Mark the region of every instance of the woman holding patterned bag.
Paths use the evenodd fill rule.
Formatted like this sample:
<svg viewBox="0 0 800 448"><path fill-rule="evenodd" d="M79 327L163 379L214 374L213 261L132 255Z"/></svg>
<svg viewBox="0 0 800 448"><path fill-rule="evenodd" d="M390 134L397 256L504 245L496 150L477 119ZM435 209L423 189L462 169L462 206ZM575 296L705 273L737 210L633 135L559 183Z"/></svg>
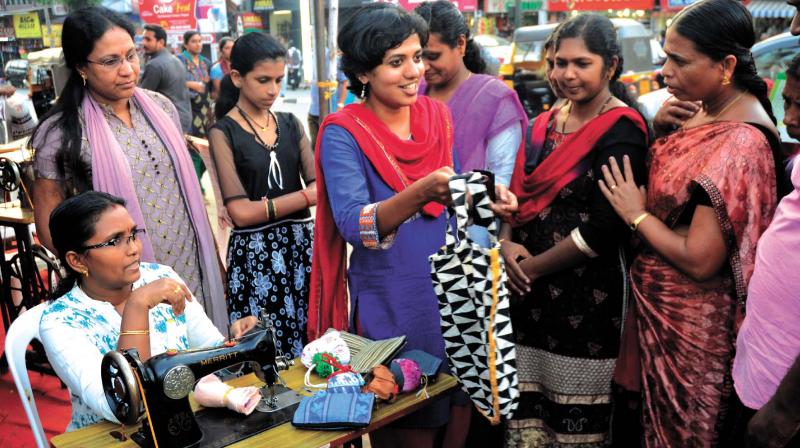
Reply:
<svg viewBox="0 0 800 448"><path fill-rule="evenodd" d="M626 105L627 95L615 85L624 66L615 30L608 18L590 14L574 17L562 25L554 45L556 65L552 73L568 102L564 107L539 116L534 123L529 151L520 151L510 187L520 200L520 212L511 225L504 225L502 249L512 289L518 296L512 300L512 319L517 341L517 362L521 396L520 405L508 425L506 444L511 447L536 446L606 446L610 442L611 404L611 382L618 352L627 294L627 244L631 232L596 186L601 166L611 157L630 156L636 183L644 183L647 128L638 111Z"/></svg>
<svg viewBox="0 0 800 448"><path fill-rule="evenodd" d="M420 349L444 360L445 354L436 295L431 281L428 257L444 244L446 228L444 205L450 202L448 182L454 172L452 127L446 105L416 94L424 69L421 56L428 29L420 18L389 4L377 3L363 7L341 29L337 39L342 52L342 68L350 82L349 88L365 101L351 105L325 119L317 143L318 206L309 312L309 339L315 339L328 328L346 329L351 327L367 338L380 339L406 335L408 349ZM374 447L409 446L432 447L438 430L445 428L445 443L463 444L470 410L465 396L455 395L438 400L396 423L370 434ZM515 200L502 188L498 196L506 209L515 209ZM346 242L353 246L349 272L345 273ZM347 289L349 285L351 314L348 318Z"/></svg>
<svg viewBox="0 0 800 448"><path fill-rule="evenodd" d="M279 94L284 71L286 49L271 36L261 33L249 33L237 39L232 50L230 79L223 80L223 93L232 81L232 90L224 101L218 101L216 113L222 117L210 132L211 152L226 209L235 226L231 233L228 249L228 309L232 322L247 315L259 316L263 308L276 326L277 349L292 357L299 357L306 342L307 299L311 268L311 253L314 223L308 209L316 203L316 187L312 150L299 121L290 113L273 113L270 109Z"/></svg>

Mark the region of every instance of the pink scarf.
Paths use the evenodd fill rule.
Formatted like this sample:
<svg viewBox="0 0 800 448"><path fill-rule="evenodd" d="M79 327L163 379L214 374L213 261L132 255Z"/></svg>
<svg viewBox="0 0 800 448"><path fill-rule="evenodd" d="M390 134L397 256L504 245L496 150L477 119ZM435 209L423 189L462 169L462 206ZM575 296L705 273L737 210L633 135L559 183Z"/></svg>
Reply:
<svg viewBox="0 0 800 448"><path fill-rule="evenodd" d="M198 249L203 276L208 280L209 290L204 298L206 311L223 334L227 334L228 326L227 310L224 299L224 286L220 268L219 257L198 181L182 134L167 114L140 88L135 88L134 97L151 125L164 143L174 163L178 180L198 241ZM134 187L129 163L107 122L100 105L87 92L82 103L86 133L92 152L92 171L93 189L118 196L126 200L127 209L139 228L146 228L138 197ZM142 261L157 262L149 236L145 233L142 237Z"/></svg>

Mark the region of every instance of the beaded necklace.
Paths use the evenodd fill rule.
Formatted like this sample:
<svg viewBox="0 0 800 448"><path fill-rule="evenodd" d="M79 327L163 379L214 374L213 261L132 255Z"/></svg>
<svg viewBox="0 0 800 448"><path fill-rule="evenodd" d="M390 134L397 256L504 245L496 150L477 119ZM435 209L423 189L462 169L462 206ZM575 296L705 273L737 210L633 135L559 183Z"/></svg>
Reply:
<svg viewBox="0 0 800 448"><path fill-rule="evenodd" d="M247 113L237 104L236 106L240 114L252 131L255 139L259 144L269 152L270 157L268 175L268 187L272 189L273 178L277 187L283 190L283 181L281 168L276 153L280 140L280 127L278 123L277 118L271 110L268 110L269 116L271 116L275 123L276 139L272 145L267 144L260 136L256 130ZM270 124L268 119L267 125Z"/></svg>

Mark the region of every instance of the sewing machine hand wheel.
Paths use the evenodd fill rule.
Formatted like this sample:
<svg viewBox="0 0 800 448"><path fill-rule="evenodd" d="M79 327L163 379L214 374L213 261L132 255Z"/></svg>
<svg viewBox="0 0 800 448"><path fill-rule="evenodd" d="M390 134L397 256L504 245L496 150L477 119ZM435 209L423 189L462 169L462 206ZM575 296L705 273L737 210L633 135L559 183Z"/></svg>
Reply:
<svg viewBox="0 0 800 448"><path fill-rule="evenodd" d="M18 165L10 159L4 157L0 159L0 188L5 191L10 192L19 188L21 181L21 177Z"/></svg>
<svg viewBox="0 0 800 448"><path fill-rule="evenodd" d="M105 396L113 413L122 424L133 424L137 422L141 412L141 397L137 382L129 362L120 351L109 351L104 357L101 364L101 375Z"/></svg>

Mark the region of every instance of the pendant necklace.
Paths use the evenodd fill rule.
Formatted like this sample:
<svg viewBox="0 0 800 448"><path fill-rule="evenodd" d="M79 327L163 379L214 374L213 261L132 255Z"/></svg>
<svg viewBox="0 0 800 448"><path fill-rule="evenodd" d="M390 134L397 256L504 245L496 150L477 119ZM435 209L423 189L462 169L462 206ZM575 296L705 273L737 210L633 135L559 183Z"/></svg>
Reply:
<svg viewBox="0 0 800 448"><path fill-rule="evenodd" d="M255 119L251 117L237 104L236 106L238 110L244 119L252 126L251 121L263 131L268 131L270 122L268 114L267 118L267 123L262 127ZM271 115L271 111L267 112Z"/></svg>
<svg viewBox="0 0 800 448"><path fill-rule="evenodd" d="M275 130L276 134L275 142L271 145L267 144L261 137L255 129L250 117L246 114L242 108L237 105L236 107L252 131L256 141L269 152L268 186L271 190L273 187L273 181L278 188L283 190L283 184L282 171L277 156L277 149L280 142L280 127L278 124L277 118L271 110L267 111L276 124ZM262 128L263 132L267 128Z"/></svg>

